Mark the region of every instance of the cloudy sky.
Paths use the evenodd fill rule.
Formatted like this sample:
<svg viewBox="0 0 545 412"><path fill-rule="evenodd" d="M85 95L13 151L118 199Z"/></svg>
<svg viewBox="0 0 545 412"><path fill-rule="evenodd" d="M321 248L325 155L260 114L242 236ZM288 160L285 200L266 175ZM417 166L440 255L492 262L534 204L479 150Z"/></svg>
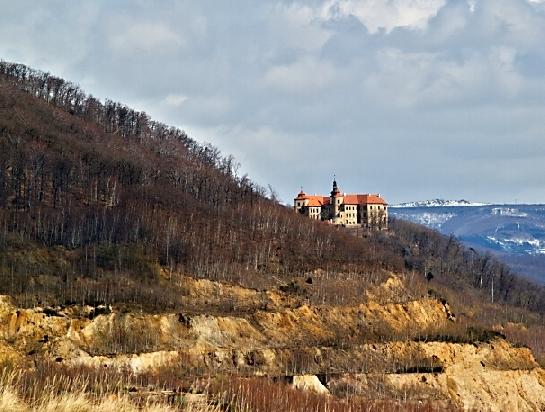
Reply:
<svg viewBox="0 0 545 412"><path fill-rule="evenodd" d="M166 123L179 126L199 141L212 142L224 152L234 154L246 173L263 186L272 185L286 202L303 186L307 192L328 192L333 173L345 192L381 192L390 203L439 197L496 202L545 202L545 2L524 0L234 0L147 0L52 0L46 1L0 0L0 59L24 63L74 81L96 97L117 99Z"/></svg>

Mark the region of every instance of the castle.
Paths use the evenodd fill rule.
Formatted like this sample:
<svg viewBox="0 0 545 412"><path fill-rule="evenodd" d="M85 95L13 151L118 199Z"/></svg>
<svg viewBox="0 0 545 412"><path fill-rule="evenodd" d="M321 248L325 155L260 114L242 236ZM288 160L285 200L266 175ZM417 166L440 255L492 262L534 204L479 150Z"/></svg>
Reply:
<svg viewBox="0 0 545 412"><path fill-rule="evenodd" d="M362 226L366 228L387 229L388 221L388 205L382 197L378 194L351 194L341 193L337 185L336 179L334 180L332 190L330 196L314 195L308 195L301 190L301 191L294 200L294 210L312 219L326 221L336 225L340 225L348 227Z"/></svg>

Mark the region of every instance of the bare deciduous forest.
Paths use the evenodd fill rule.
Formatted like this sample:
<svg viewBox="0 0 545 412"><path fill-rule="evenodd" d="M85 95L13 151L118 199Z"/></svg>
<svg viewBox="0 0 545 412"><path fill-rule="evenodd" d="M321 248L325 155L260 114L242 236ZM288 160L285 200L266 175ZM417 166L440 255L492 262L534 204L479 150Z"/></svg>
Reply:
<svg viewBox="0 0 545 412"><path fill-rule="evenodd" d="M312 314L325 313L334 305L359 305L370 297L381 305L380 288L390 280L402 278L405 286L398 296L394 287L384 302L401 303L428 299L438 303L448 323L424 328L415 326L396 331L384 322L352 330L333 324L326 340L290 336L292 346L275 348L292 355L286 362L286 375L304 374L318 365L313 347L325 347L340 353L352 345L398 342L490 343L499 337L532 349L542 366L545 361L545 289L521 278L493 257L465 247L453 236L448 237L419 225L392 219L388 231L366 230L353 231L308 219L276 201L273 189L266 190L239 172L236 160L208 144L198 143L181 130L154 121L146 114L109 100L103 102L83 92L77 85L17 63L0 62L0 294L10 295L19 307L36 307L46 316L62 316L78 305L92 305L87 319L116 310L110 329L96 332L97 345L86 349L91 356L151 352L166 347L156 330L125 322L124 314L178 313L178 323L185 328L195 313L233 315L250 322L252 313L263 319L275 311L267 294L275 290L284 301L275 310L315 305ZM337 410L398 410L408 393L389 393L383 381L387 373L435 372L444 367L427 356L408 353L395 358L369 356L369 360L343 372L380 372L373 395L351 397L349 403L336 398L296 391L283 382L241 377L259 364L258 354L224 384L221 379L206 383L206 392L237 410L300 410L306 408ZM139 375L120 371L58 365L35 362L33 371L6 370L0 379L22 405L43 405L40 386L51 380L68 392L83 379L91 386L79 393L81 402L101 404L102 398L90 398L97 381L115 387L119 396L126 396L120 385L185 387L203 385L198 373L185 364ZM403 404L416 410L435 410L432 402ZM205 296L191 296L193 283L204 282ZM219 287L220 300L205 294Z"/></svg>
<svg viewBox="0 0 545 412"><path fill-rule="evenodd" d="M22 65L2 62L0 66L0 164L1 292L18 296L28 303L50 296L63 301L149 304L149 297L142 289L157 294L157 305L161 306L162 290L152 290L158 283L160 266L202 277L239 282L256 287L269 276L295 276L319 268L332 275L356 272L364 283L385 270L400 272L413 271L434 276L431 284L452 286L459 290L468 289L494 300L541 313L545 307L543 290L513 275L508 268L492 258L464 248L454 237L448 238L428 229L401 221L392 221L390 232L371 232L357 238L343 231L300 217L266 197L264 189L245 176L238 176L236 161L212 146L198 144L183 131L151 120L146 114L109 100L103 103L82 91L77 85ZM36 275L50 276L49 281L35 281ZM118 281L127 288L114 286Z"/></svg>

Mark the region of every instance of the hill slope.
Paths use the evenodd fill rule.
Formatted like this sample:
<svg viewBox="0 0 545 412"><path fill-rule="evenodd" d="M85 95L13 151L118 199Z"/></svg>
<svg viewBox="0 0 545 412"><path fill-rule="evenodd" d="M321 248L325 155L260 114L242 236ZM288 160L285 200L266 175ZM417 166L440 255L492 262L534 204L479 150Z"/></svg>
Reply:
<svg viewBox="0 0 545 412"><path fill-rule="evenodd" d="M545 389L538 364L529 352L518 351L502 339L530 346L538 358L542 355L542 315L545 311L544 290L515 276L500 262L464 248L457 240L417 225L393 220L390 231L356 234L305 218L266 198L262 189L245 176L237 176L234 159L222 156L216 148L198 144L181 131L153 121L146 115L111 101L103 103L83 93L76 85L17 64L0 63L0 293L5 294L2 327L2 356L30 366L55 361L49 372L70 375L76 367L129 366L143 378L163 371L164 359L188 364L175 378L191 379L208 374L293 376L310 373L326 377L328 388L338 395L362 393L371 385L391 388L375 395L398 403L403 384L415 385L413 399L437 402L438 408L471 402L471 389L459 400L446 369L467 361L433 354L438 347L446 355L462 344L462 353L478 342L493 346L491 359L522 356L527 363L496 361L478 377L484 386L497 371L511 371ZM411 372L430 373L417 379L432 379L433 373L441 373L432 391L419 387ZM376 369L364 369L368 359L376 360ZM392 374L393 383L385 383L385 373ZM490 362L480 354L472 359ZM351 360L358 359L358 367L351 368ZM537 398L530 405L542 405Z"/></svg>
<svg viewBox="0 0 545 412"><path fill-rule="evenodd" d="M401 207L392 209L391 214L397 218L409 220L438 230L447 235L453 234L466 245L486 252L490 252L522 274L541 283L545 282L545 231L543 227L543 222L545 215L545 205L518 205L489 205L469 208L465 207Z"/></svg>

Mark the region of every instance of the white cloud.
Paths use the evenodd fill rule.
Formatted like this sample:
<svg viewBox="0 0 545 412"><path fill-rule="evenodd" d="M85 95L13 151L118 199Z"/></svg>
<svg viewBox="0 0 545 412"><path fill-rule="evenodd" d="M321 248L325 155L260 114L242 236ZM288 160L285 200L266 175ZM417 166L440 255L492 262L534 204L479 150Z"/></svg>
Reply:
<svg viewBox="0 0 545 412"><path fill-rule="evenodd" d="M269 29L275 32L275 36L286 45L307 51L318 50L331 37L331 32L325 28L316 23L320 18L320 10L304 4L296 3L275 3L271 8L271 18L268 23Z"/></svg>
<svg viewBox="0 0 545 412"><path fill-rule="evenodd" d="M119 28L116 23L115 33L110 38L110 46L114 52L128 54L132 53L145 52L167 53L185 45L185 40L180 33L161 23L135 23L129 21Z"/></svg>
<svg viewBox="0 0 545 412"><path fill-rule="evenodd" d="M179 106L183 104L188 98L187 96L179 94L170 94L165 97L164 102L165 103L170 106Z"/></svg>
<svg viewBox="0 0 545 412"><path fill-rule="evenodd" d="M369 31L373 33L380 29L384 29L388 32L397 27L407 27L424 28L429 18L435 15L440 8L445 4L445 0L392 0L388 1L380 0L329 0L325 5L323 9L322 15L327 18L349 16L355 16L367 27Z"/></svg>
<svg viewBox="0 0 545 412"><path fill-rule="evenodd" d="M516 69L515 64L517 54L515 49L507 47L493 47L485 53L470 52L462 57L452 57L440 52L408 52L397 49L382 49L375 55L376 71L368 74L363 83L364 92L372 99L386 108L394 106L407 109L428 109L449 107L474 107L496 99L500 102L509 103L521 93L525 81Z"/></svg>
<svg viewBox="0 0 545 412"><path fill-rule="evenodd" d="M311 57L305 57L292 63L283 65L274 66L268 69L264 76L265 84L270 87L286 93L315 93L329 86L335 77L335 67L330 63L325 61L321 61Z"/></svg>

